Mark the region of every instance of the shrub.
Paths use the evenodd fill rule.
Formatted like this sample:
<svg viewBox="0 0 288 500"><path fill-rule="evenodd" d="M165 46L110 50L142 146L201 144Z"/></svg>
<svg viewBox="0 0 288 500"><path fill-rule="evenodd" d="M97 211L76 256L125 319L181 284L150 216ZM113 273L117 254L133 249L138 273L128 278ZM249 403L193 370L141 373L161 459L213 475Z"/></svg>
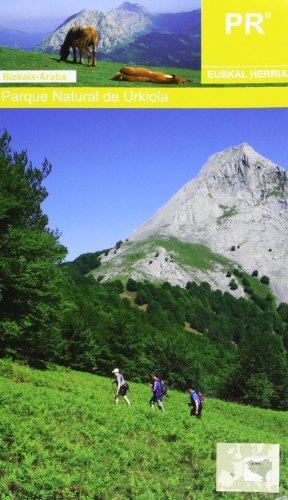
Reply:
<svg viewBox="0 0 288 500"><path fill-rule="evenodd" d="M132 305L131 307L131 301L126 297L125 297L122 299L123 301L124 306L128 309L131 309Z"/></svg>
<svg viewBox="0 0 288 500"><path fill-rule="evenodd" d="M280 317L283 322L288 323L288 304L284 303L280 303L277 310Z"/></svg>
<svg viewBox="0 0 288 500"><path fill-rule="evenodd" d="M248 278L244 276L242 282L244 287L249 287L250 283L250 282Z"/></svg>
<svg viewBox="0 0 288 500"><path fill-rule="evenodd" d="M138 292L136 299L135 298L135 303L140 306L140 305L144 305L148 303L148 301L146 297L140 292L139 294Z"/></svg>
<svg viewBox="0 0 288 500"><path fill-rule="evenodd" d="M231 271L228 271L226 275L227 278L230 278L232 275Z"/></svg>
<svg viewBox="0 0 288 500"><path fill-rule="evenodd" d="M254 270L252 273L253 278L254 277L258 277L259 273L258 270Z"/></svg>
<svg viewBox="0 0 288 500"><path fill-rule="evenodd" d="M231 247L231 251L234 251L232 252L236 251L236 247L234 245Z"/></svg>
<svg viewBox="0 0 288 500"><path fill-rule="evenodd" d="M231 280L229 285L231 290L234 291L238 289L238 285L234 279L232 280Z"/></svg>
<svg viewBox="0 0 288 500"><path fill-rule="evenodd" d="M240 270L236 268L233 269L233 274L238 277L242 278L243 276L243 272Z"/></svg>
<svg viewBox="0 0 288 500"><path fill-rule="evenodd" d="M124 286L121 280L119 279L112 281L107 284L107 285L109 289L114 291L115 293L120 294L124 292Z"/></svg>
<svg viewBox="0 0 288 500"><path fill-rule="evenodd" d="M139 285L136 281L131 278L130 277L127 281L126 288L127 290L132 292L137 291L138 291L139 287Z"/></svg>
<svg viewBox="0 0 288 500"><path fill-rule="evenodd" d="M162 288L167 290L171 290L172 286L169 282L165 281L164 283L163 281ZM187 289L188 283L190 282L188 282L186 286L186 290Z"/></svg>
<svg viewBox="0 0 288 500"><path fill-rule="evenodd" d="M121 240L119 240L116 244L115 246L117 250L123 245L123 241Z"/></svg>
<svg viewBox="0 0 288 500"><path fill-rule="evenodd" d="M253 295L253 291L251 287L247 286L244 288L244 292L247 294L252 296Z"/></svg>
<svg viewBox="0 0 288 500"><path fill-rule="evenodd" d="M260 281L262 284L269 285L270 281L269 277L264 275L264 276L261 277Z"/></svg>
<svg viewBox="0 0 288 500"><path fill-rule="evenodd" d="M194 282L190 282L189 280L186 285L186 289L189 293L189 295L190 297L196 293L198 296L198 285Z"/></svg>

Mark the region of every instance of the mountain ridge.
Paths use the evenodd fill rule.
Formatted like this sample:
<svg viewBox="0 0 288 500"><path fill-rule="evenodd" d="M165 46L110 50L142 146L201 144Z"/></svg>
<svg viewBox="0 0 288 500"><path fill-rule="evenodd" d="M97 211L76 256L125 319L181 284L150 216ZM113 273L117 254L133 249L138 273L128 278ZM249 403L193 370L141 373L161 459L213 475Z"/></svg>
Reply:
<svg viewBox="0 0 288 500"><path fill-rule="evenodd" d="M138 279L165 280L185 286L190 277L198 281L207 279L213 287L226 291L228 285L226 277L227 269L235 266L250 274L255 270L269 277L273 291L279 301L288 301L288 258L286 250L288 243L288 178L286 170L258 153L247 142L226 149L211 156L194 179L183 186L155 215L134 231L130 237L130 245L138 245L138 252L142 253L141 258L135 259L129 272L134 272ZM191 246L191 253L197 244L208 249L215 256L220 256L226 260L221 266L216 258L213 270L195 270L193 262L187 265L181 261L181 250L171 251L164 242L172 239ZM109 254L110 271L119 256L119 251ZM161 244L148 251L142 251L147 247L147 243L156 240L162 240ZM125 256L133 251L124 245L120 253ZM244 288L235 291L235 296L244 296ZM121 262L118 261L114 275L121 272ZM106 265L106 278L109 279L109 266ZM102 260L107 264L107 256ZM158 259L153 257L159 252Z"/></svg>
<svg viewBox="0 0 288 500"><path fill-rule="evenodd" d="M138 3L124 2L118 7L117 8L116 6L116 10L122 10L126 11L139 13L140 12L149 14L148 9L145 8L145 7ZM111 9L114 10L115 10L115 9Z"/></svg>
<svg viewBox="0 0 288 500"><path fill-rule="evenodd" d="M100 33L100 39L97 57L134 64L165 65L171 66L200 68L201 36L201 11L197 9L192 11L168 14L152 14L144 7L137 3L124 2L118 7L112 9L106 13L99 10L84 9L70 16L38 45L37 50L49 53L57 53L69 29L76 24L90 24L96 26ZM162 40L165 34L167 39ZM143 36L148 37L143 40Z"/></svg>
<svg viewBox="0 0 288 500"><path fill-rule="evenodd" d="M208 161L204 164L195 178L189 181L173 195L171 199L162 207L157 212L154 217L146 222L131 235L132 239L137 239L142 227L147 226L151 220L160 216L167 206L169 207L171 203L183 204L183 196L191 195L190 191L194 192L195 184L198 191L202 187L201 183L205 181L204 192L213 187L214 180L213 176L216 174L220 183L226 180L235 196L235 190L238 190L243 186L247 188L251 191L252 188L256 190L253 194L254 200L259 186L251 186L251 182L255 181L255 176L250 177L248 167L254 166L254 173L261 171L261 175L263 167L270 168L269 174L274 173L278 178L282 178L286 188L282 196L288 196L287 178L287 174L285 170L258 153L247 143L245 143L228 148L209 157ZM233 201L228 190L225 200L230 202ZM258 191L261 197L265 196L263 192ZM171 214L175 213L175 207L171 209ZM222 177L218 177L220 171L222 172ZM243 197L240 197L239 201L243 201ZM238 183L235 183L239 175ZM153 228L153 234L155 234L155 228ZM261 182L263 182L264 172ZM224 172L219 169L224 169ZM267 182L266 189L268 189Z"/></svg>
<svg viewBox="0 0 288 500"><path fill-rule="evenodd" d="M32 50L37 45L38 45L46 34L42 32L35 33L31 33L20 29L11 29L1 26L0 27L0 46L4 46L17 49L22 48L26 50Z"/></svg>

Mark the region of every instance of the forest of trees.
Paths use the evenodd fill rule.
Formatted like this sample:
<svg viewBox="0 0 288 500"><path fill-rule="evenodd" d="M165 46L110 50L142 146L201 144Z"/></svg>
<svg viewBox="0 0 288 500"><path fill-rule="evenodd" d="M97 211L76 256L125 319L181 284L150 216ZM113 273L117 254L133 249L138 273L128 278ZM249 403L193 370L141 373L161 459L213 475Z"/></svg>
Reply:
<svg viewBox="0 0 288 500"><path fill-rule="evenodd" d="M119 366L130 380L147 381L152 370L158 370L169 386L183 390L191 383L207 394L265 407L288 409L288 304L281 304L277 307L274 301L263 299L237 299L227 292L213 291L207 283L188 283L185 289L165 283L157 285L148 282L138 283L131 279L124 284L119 280L103 284L86 275L100 265L99 252L82 255L72 263L63 263L67 250L59 243L59 234L49 229L48 220L41 207L48 194L42 183L52 169L46 160L41 168L33 168L25 152L17 154L10 150L10 136L5 132L0 139L0 327L1 355L22 359L40 366L52 362L103 375L110 375L112 367Z"/></svg>

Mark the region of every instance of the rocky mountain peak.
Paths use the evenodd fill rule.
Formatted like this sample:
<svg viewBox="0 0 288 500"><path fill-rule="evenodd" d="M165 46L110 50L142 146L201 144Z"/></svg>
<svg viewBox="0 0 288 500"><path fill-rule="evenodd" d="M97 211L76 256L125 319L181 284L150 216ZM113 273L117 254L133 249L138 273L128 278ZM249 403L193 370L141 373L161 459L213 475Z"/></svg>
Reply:
<svg viewBox="0 0 288 500"><path fill-rule="evenodd" d="M263 159L264 157L259 154L250 144L246 143L241 143L243 144L236 145L229 148L220 153L221 154L228 157L233 157L241 160L246 159L249 164L250 159L252 163L256 158Z"/></svg>
<svg viewBox="0 0 288 500"><path fill-rule="evenodd" d="M59 48L62 44L69 29L77 24L82 25L94 25L100 33L100 40L97 51L98 57L127 64L157 66L200 67L200 43L201 19L198 11L157 15L150 12L139 3L126 1L119 6L107 11L84 9L70 16L38 45L37 50L49 53L59 53Z"/></svg>
<svg viewBox="0 0 288 500"><path fill-rule="evenodd" d="M89 9L86 8L81 11L80 11L79 15L80 14L87 17L91 16L95 16L95 14L99 14L101 11L90 9Z"/></svg>
<svg viewBox="0 0 288 500"><path fill-rule="evenodd" d="M224 191L228 194L227 189L233 194L236 191L243 188L247 190L247 195L249 194L255 199L266 194L273 190L273 186L278 190L283 188L287 188L287 178L285 170L254 150L249 144L245 143L231 147L210 157L208 161L202 169L197 179L201 183L205 182L210 188L215 187Z"/></svg>
<svg viewBox="0 0 288 500"><path fill-rule="evenodd" d="M84 9L68 17L61 25L56 28L53 33L46 38L39 46L39 49L45 51L47 47L51 44L55 49L59 50L59 45L62 44L67 33L70 28L76 25L93 25L98 26L104 18L104 14L100 11Z"/></svg>
<svg viewBox="0 0 288 500"><path fill-rule="evenodd" d="M136 13L141 13L148 14L148 10L146 8L139 4L137 3L125 2L121 4L116 10L121 11L131 12Z"/></svg>
<svg viewBox="0 0 288 500"><path fill-rule="evenodd" d="M132 42L138 36L145 33L151 29L152 22L149 13L145 8L138 4L134 4L129 2L125 2L118 8L113 9L106 13L94 10L84 9L77 13L72 15L39 45L39 50L46 52L58 52L61 45L69 29L77 24L96 26L100 33L99 51L106 54L118 49Z"/></svg>
<svg viewBox="0 0 288 500"><path fill-rule="evenodd" d="M288 260L286 249L288 242L288 172L257 152L248 144L244 143L227 149L210 157L196 178L189 182L182 188L149 220L132 234L131 239L135 241L143 240L156 236L175 237L187 242L205 244L215 252L236 261L248 272L258 269L272 278L272 287L277 296L282 300L288 296L288 283L287 276L283 274L283 263ZM231 248L238 249L231 253Z"/></svg>
<svg viewBox="0 0 288 500"><path fill-rule="evenodd" d="M217 167L220 169L226 166L233 166L237 167L241 164L246 167L251 167L258 163L259 164L268 164L272 165L272 163L263 156L257 152L256 152L254 148L247 143L242 143L242 144L230 147L222 151L211 156L208 161L204 166L201 172L209 172L209 170Z"/></svg>
<svg viewBox="0 0 288 500"><path fill-rule="evenodd" d="M249 274L257 270L260 276L269 276L272 290L279 302L288 300L288 180L287 171L255 151L249 144L244 143L229 148L210 157L196 178L186 184L149 220L136 230L129 239L129 246L122 245L120 253L112 251L104 261L106 279L125 273L127 261L124 255L135 252L130 275L135 279L149 279L159 281L166 281L183 286L190 280L207 281L215 288L229 292L229 279L226 272L230 265L239 267ZM195 262L190 263L195 251L195 244L200 257L205 256L205 248L224 259L208 266L204 270L199 268L198 256ZM240 282L236 297L245 296L245 289ZM98 272L103 273L102 266Z"/></svg>

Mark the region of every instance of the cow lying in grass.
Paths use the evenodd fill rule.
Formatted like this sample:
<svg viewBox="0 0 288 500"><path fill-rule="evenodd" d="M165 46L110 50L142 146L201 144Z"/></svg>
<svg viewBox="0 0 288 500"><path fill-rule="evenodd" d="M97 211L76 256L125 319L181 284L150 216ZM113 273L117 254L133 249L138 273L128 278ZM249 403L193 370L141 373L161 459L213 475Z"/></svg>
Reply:
<svg viewBox="0 0 288 500"><path fill-rule="evenodd" d="M127 66L120 69L118 73L114 76L114 80L134 82L143 82L159 84L183 84L189 81L191 81L174 75L166 74L163 72L152 71L148 69L140 67L131 67Z"/></svg>
<svg viewBox="0 0 288 500"><path fill-rule="evenodd" d="M62 45L60 49L60 61L67 61L70 51L71 47L73 51L73 62L77 64L77 48L79 52L79 63L82 64L84 55L88 57L88 66L95 66L96 62L96 49L98 45L99 39L99 34L97 30L94 26L87 26L85 25L81 26L75 26L71 28L68 32ZM90 48L93 48L91 53Z"/></svg>

